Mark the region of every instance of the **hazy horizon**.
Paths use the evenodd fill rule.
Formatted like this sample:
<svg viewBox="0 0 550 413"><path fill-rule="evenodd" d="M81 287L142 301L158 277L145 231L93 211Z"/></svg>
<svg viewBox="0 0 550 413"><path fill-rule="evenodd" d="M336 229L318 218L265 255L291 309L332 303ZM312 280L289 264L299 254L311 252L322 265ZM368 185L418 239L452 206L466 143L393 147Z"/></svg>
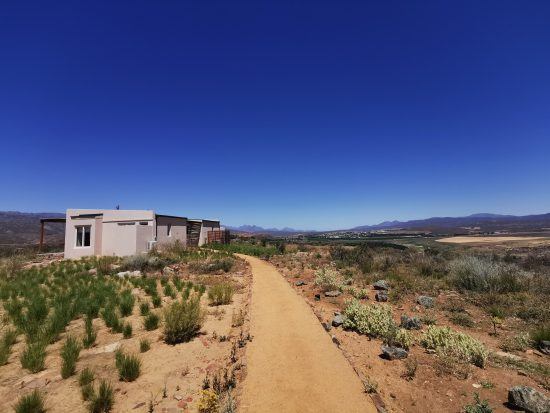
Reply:
<svg viewBox="0 0 550 413"><path fill-rule="evenodd" d="M0 210L63 211L67 208L97 208L152 209L168 214L221 219L224 224L326 230L437 216L461 216L482 212L522 215L549 212L550 94L550 2L517 3L513 1L392 3L351 2L344 5L321 2L183 2L159 4L128 2L86 4L60 1L54 4L26 2L6 5L0 18L0 51L4 59L0 69L0 134L3 143L0 153Z"/></svg>

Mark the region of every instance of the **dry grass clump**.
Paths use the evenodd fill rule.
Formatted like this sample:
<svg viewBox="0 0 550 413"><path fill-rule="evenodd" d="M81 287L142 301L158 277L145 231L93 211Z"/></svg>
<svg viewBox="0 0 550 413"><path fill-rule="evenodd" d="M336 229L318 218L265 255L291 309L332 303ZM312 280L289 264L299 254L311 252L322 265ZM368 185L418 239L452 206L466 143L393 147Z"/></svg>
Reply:
<svg viewBox="0 0 550 413"><path fill-rule="evenodd" d="M532 344L532 339L531 341L530 336L527 332L510 337L504 339L500 346L503 351L510 352L514 351L523 352L527 350Z"/></svg>
<svg viewBox="0 0 550 413"><path fill-rule="evenodd" d="M16 330L12 328L7 328L4 332L0 341L0 366L7 364L11 351L12 346L14 345L17 339L18 334Z"/></svg>
<svg viewBox="0 0 550 413"><path fill-rule="evenodd" d="M101 380L97 392L94 389L89 398L89 404L88 411L91 413L107 413L111 412L114 404L114 391L110 383L104 380Z"/></svg>
<svg viewBox="0 0 550 413"><path fill-rule="evenodd" d="M225 305L231 303L234 292L234 288L228 283L222 283L211 286L208 291L208 297L210 301L211 305Z"/></svg>
<svg viewBox="0 0 550 413"><path fill-rule="evenodd" d="M151 345L149 340L147 339L141 339L139 343L140 348L140 352L143 353L149 351Z"/></svg>
<svg viewBox="0 0 550 413"><path fill-rule="evenodd" d="M427 330L422 336L421 343L425 348L436 350L440 357L449 357L467 361L479 367L484 367L489 354L483 344L466 334L452 330L448 327L429 326Z"/></svg>
<svg viewBox="0 0 550 413"><path fill-rule="evenodd" d="M218 271L229 272L233 267L235 263L235 259L230 257L225 257L223 258L218 258L210 259L203 261L199 260L191 262L189 265L189 270L192 272L202 274L218 272Z"/></svg>
<svg viewBox="0 0 550 413"><path fill-rule="evenodd" d="M36 388L32 393L22 396L14 407L15 413L45 413L46 411L43 395Z"/></svg>
<svg viewBox="0 0 550 413"><path fill-rule="evenodd" d="M28 370L32 373L36 373L45 369L46 344L42 342L36 342L34 343L27 344L27 346L21 355L20 359L22 367Z"/></svg>
<svg viewBox="0 0 550 413"><path fill-rule="evenodd" d="M323 291L335 290L339 288L341 284L341 277L337 270L329 266L325 266L315 271L315 285L319 286Z"/></svg>
<svg viewBox="0 0 550 413"><path fill-rule="evenodd" d="M81 348L81 345L74 336L68 336L61 350L62 364L61 371L61 375L63 379L65 379L71 376L75 373L76 366L76 362L78 359Z"/></svg>
<svg viewBox="0 0 550 413"><path fill-rule="evenodd" d="M158 327L160 318L159 315L154 312L149 312L144 318L144 327L147 331L151 331L157 329Z"/></svg>
<svg viewBox="0 0 550 413"><path fill-rule="evenodd" d="M141 362L139 358L135 355L129 355L124 353L122 349L120 349L115 352L115 356L116 366L119 373L119 378L123 381L130 382L135 381L139 377L141 368Z"/></svg>
<svg viewBox="0 0 550 413"><path fill-rule="evenodd" d="M195 295L186 300L176 301L170 304L164 311L164 339L167 344L175 344L191 340L200 330L204 321L205 313L201 306L199 297Z"/></svg>

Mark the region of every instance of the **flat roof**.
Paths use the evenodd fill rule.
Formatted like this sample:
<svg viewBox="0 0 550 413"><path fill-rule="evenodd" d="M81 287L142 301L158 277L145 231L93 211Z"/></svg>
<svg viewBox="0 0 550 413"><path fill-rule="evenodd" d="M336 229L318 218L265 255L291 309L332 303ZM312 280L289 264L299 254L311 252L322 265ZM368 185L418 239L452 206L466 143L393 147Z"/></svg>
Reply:
<svg viewBox="0 0 550 413"><path fill-rule="evenodd" d="M188 218L187 217L177 216L161 214L155 214L156 217L164 217L169 218L184 219L188 220Z"/></svg>

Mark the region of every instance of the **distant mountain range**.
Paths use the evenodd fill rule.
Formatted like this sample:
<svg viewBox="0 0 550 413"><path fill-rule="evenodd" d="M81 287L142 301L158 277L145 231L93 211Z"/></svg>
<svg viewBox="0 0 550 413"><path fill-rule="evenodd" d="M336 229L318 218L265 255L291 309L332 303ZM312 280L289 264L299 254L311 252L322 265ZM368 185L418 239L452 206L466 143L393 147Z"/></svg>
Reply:
<svg viewBox="0 0 550 413"><path fill-rule="evenodd" d="M385 230L391 232L400 230L430 232L436 234L466 234L474 232L535 232L543 230L550 232L550 213L544 214L520 216L485 213L478 213L463 217L434 217L425 219L404 221L387 221L374 225L364 225L340 231L364 232ZM63 213L27 213L12 211L0 211L0 244L15 245L37 243L39 239L40 218L51 217L64 217ZM262 234L277 236L289 236L299 234L312 234L338 231L316 231L298 230L291 228L265 228L254 225L243 225L238 227L226 226L235 233ZM45 226L47 243L62 243L64 239L64 225L57 223L52 223Z"/></svg>

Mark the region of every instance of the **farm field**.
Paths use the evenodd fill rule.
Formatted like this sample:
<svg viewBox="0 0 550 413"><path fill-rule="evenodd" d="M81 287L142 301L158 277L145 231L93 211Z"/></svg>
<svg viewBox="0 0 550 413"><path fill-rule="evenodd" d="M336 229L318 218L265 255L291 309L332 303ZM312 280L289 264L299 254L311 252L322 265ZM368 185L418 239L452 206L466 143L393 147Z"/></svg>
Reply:
<svg viewBox="0 0 550 413"><path fill-rule="evenodd" d="M470 244L474 245L479 244L509 244L509 243L525 245L550 245L550 238L546 237L528 236L457 236L455 237L450 237L438 239L436 242L458 244Z"/></svg>
<svg viewBox="0 0 550 413"><path fill-rule="evenodd" d="M48 412L128 412L193 411L210 407L234 409L238 395L237 384L244 376L245 369L241 361L248 340L246 315L250 291L250 270L244 261L223 253L184 249L174 245L170 250L143 257L129 257L124 259L92 258L73 261L58 261L21 268L14 263L4 262L1 286L1 315L0 412L13 411L18 402L38 391Z"/></svg>

